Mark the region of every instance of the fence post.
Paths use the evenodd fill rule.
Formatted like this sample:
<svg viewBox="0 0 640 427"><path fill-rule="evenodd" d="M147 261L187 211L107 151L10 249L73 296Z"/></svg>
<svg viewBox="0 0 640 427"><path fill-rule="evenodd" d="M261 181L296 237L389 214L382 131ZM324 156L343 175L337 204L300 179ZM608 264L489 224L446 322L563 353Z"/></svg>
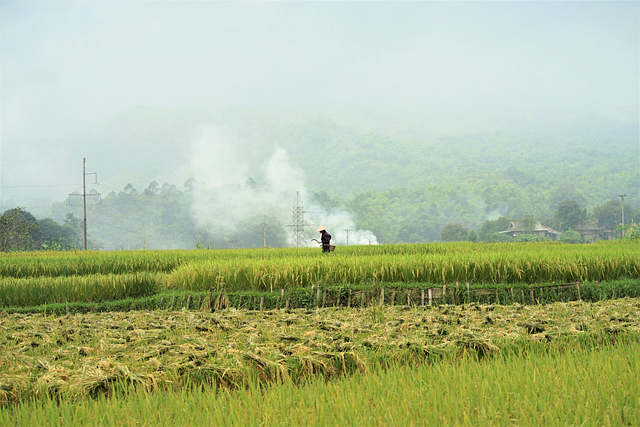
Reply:
<svg viewBox="0 0 640 427"><path fill-rule="evenodd" d="M264 297L261 297L260 300L260 311L262 311L264 307Z"/></svg>
<svg viewBox="0 0 640 427"><path fill-rule="evenodd" d="M459 282L457 281L455 281L455 289L454 300L454 304L457 304L457 301L459 289Z"/></svg>
<svg viewBox="0 0 640 427"><path fill-rule="evenodd" d="M395 299L396 293L395 289L392 293L391 304L391 306L394 306L395 304Z"/></svg>
<svg viewBox="0 0 640 427"><path fill-rule="evenodd" d="M380 306L383 306L384 302L384 287L381 287L381 293L380 302Z"/></svg>
<svg viewBox="0 0 640 427"><path fill-rule="evenodd" d="M579 281L576 281L576 285L578 294L578 300L581 300L581 296L580 285Z"/></svg>
<svg viewBox="0 0 640 427"><path fill-rule="evenodd" d="M424 308L425 302L425 293L423 288L421 291L421 306L423 306Z"/></svg>
<svg viewBox="0 0 640 427"><path fill-rule="evenodd" d="M286 300L285 309L288 310L290 305L290 297L287 297Z"/></svg>
<svg viewBox="0 0 640 427"><path fill-rule="evenodd" d="M432 298L433 300L432 290L430 287L428 290L428 292L429 306L432 307Z"/></svg>
<svg viewBox="0 0 640 427"><path fill-rule="evenodd" d="M531 304L535 304L534 296L534 292L533 289L530 289L530 292Z"/></svg>

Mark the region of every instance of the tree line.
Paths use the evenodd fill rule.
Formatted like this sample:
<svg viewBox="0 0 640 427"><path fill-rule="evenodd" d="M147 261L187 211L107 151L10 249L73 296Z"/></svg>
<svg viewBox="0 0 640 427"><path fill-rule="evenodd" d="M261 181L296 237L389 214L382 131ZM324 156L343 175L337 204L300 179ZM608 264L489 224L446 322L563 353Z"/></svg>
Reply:
<svg viewBox="0 0 640 427"><path fill-rule="evenodd" d="M354 214L357 228L373 231L380 243L409 243L443 241L462 241L493 242L513 239L501 232L507 229L512 221L538 221L564 234L560 239L573 244L584 241L576 229L595 226L610 230L621 229L622 205L621 199L613 199L589 209L580 205L576 200L558 201L556 193L549 201L556 208L552 215L540 217L529 214L519 218L497 215L495 219L486 219L474 227L449 219L465 211L469 220L466 224L474 224L479 215L487 215L486 208L474 204L470 196L461 197L462 189L433 186L419 189L400 189L383 192L370 191L358 193L348 200L330 196L324 191L313 192L314 200L326 210L342 209ZM165 183L161 185L154 181L139 193L130 183L120 192L111 191L98 203L89 196L89 233L88 245L90 249L116 250L121 249L262 247L265 237L271 247L284 247L289 243L285 237L285 224L275 216L269 216L258 213L236 225L233 230L203 228L197 224L190 211L196 180L190 179L183 184L184 189ZM31 250L62 250L82 247L83 228L81 207L56 202L52 208L53 218L38 219L22 208L6 210L0 218L0 251ZM631 206L624 204L625 224L631 237L639 212ZM534 236L520 236L516 240L533 240ZM254 179L249 178L246 185L258 186ZM270 224L267 229L262 228L264 223ZM562 194L572 193L566 190Z"/></svg>

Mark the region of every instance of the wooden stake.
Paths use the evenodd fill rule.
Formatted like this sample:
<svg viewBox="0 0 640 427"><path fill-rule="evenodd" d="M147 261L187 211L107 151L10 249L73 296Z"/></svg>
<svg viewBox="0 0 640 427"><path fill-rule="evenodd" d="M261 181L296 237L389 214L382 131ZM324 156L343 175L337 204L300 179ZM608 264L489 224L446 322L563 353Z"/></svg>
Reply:
<svg viewBox="0 0 640 427"><path fill-rule="evenodd" d="M534 296L534 292L533 289L530 289L530 293L531 303L534 304L535 304Z"/></svg>
<svg viewBox="0 0 640 427"><path fill-rule="evenodd" d="M576 284L578 295L578 300L581 300L581 296L580 285L579 281L577 281Z"/></svg>
<svg viewBox="0 0 640 427"><path fill-rule="evenodd" d="M429 287L428 291L429 307L432 307L432 299L433 301L432 289L430 288Z"/></svg>
<svg viewBox="0 0 640 427"><path fill-rule="evenodd" d="M170 307L170 310L173 310L174 305L175 301L175 296L173 296L172 299Z"/></svg>
<svg viewBox="0 0 640 427"><path fill-rule="evenodd" d="M384 286L383 288L382 286L381 291L380 305L381 307L384 303Z"/></svg>
<svg viewBox="0 0 640 427"><path fill-rule="evenodd" d="M396 291L395 290L392 292L391 305L392 306L394 306L395 302Z"/></svg>
<svg viewBox="0 0 640 427"><path fill-rule="evenodd" d="M457 297L459 290L459 282L457 281L456 280L455 285L454 303L455 304L457 304Z"/></svg>
<svg viewBox="0 0 640 427"><path fill-rule="evenodd" d="M190 306L190 302L192 297L191 295L188 295L188 297L186 305L187 310L189 310Z"/></svg>
<svg viewBox="0 0 640 427"><path fill-rule="evenodd" d="M424 308L425 302L425 293L423 288L421 291L421 306L423 306Z"/></svg>
<svg viewBox="0 0 640 427"><path fill-rule="evenodd" d="M264 297L261 297L260 300L260 311L263 311L264 305Z"/></svg>

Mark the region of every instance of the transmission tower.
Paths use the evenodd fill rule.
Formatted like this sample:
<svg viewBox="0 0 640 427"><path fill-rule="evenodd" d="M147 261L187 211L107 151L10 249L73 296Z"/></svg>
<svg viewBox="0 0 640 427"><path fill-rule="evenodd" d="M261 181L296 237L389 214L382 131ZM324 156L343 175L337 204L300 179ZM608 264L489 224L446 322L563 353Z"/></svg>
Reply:
<svg viewBox="0 0 640 427"><path fill-rule="evenodd" d="M306 239L304 227L312 225L305 221L304 216L304 209L301 197L299 191L298 191L296 196L296 200L293 209L293 221L287 226L292 228L293 232L292 233L291 245L295 247L306 247Z"/></svg>

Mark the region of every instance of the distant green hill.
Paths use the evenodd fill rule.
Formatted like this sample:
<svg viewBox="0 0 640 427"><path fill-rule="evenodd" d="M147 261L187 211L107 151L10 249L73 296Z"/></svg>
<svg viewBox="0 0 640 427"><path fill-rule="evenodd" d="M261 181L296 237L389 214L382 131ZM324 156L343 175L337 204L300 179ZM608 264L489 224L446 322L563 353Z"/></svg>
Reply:
<svg viewBox="0 0 640 427"><path fill-rule="evenodd" d="M289 122L239 109L230 109L213 112L204 108L165 109L140 107L120 114L64 141L57 146L68 154L82 152L99 172L100 182L116 194L129 182L141 193L154 180L161 186L165 182L182 192L184 182L191 177L192 145L200 136L204 126L213 126L220 131L226 143L239 153L247 169L247 178L252 177L260 188L264 181L260 167L277 146L287 150L291 162L306 172L306 183L310 190L323 193L320 202L333 206L341 204L355 214L358 227L370 229L385 242L438 240L441 228L448 223L459 222L475 230L487 219L494 219L501 215L516 218L531 214L543 219L552 216L559 203L565 200L576 200L581 207L590 209L622 194L628 194L625 203L638 208L640 159L637 134L623 127L618 133L600 125L591 132L559 137L527 132L484 135L472 134L405 140L359 130L323 117L303 117ZM210 160L212 169L217 166L214 154Z"/></svg>

